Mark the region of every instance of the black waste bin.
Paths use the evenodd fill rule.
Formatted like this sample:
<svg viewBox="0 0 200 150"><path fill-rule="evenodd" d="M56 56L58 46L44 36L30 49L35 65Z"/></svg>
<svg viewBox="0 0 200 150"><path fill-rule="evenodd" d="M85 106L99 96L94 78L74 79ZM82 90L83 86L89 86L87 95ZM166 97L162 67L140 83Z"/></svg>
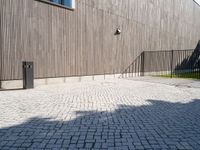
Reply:
<svg viewBox="0 0 200 150"><path fill-rule="evenodd" d="M28 62L24 61L23 64L23 88L25 89L29 89L34 88L34 69L33 62Z"/></svg>

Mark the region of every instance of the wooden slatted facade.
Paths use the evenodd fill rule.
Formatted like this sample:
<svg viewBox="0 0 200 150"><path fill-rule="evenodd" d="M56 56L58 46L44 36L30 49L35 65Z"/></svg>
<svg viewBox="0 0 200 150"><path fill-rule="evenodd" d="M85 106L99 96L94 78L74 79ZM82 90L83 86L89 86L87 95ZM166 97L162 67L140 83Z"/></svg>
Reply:
<svg viewBox="0 0 200 150"><path fill-rule="evenodd" d="M73 11L38 1L34 0L0 0L0 80L7 80L22 79L22 61L33 61L35 66L35 78L59 77L111 74L120 73L131 64L136 57L143 51L174 49L194 49L200 37L200 7L192 0L76 0L76 9ZM118 27L123 31L120 35L115 35L115 32Z"/></svg>

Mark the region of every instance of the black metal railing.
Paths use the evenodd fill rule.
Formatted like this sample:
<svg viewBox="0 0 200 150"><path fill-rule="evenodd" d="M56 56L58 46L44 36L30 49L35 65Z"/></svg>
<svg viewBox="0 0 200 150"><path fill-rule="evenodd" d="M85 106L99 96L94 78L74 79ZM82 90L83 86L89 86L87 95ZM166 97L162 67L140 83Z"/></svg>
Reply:
<svg viewBox="0 0 200 150"><path fill-rule="evenodd" d="M143 76L144 70L144 64L143 66L144 62L143 55L144 52L142 53L128 66L122 74L122 77L125 78L130 77Z"/></svg>
<svg viewBox="0 0 200 150"><path fill-rule="evenodd" d="M175 78L173 77L187 78L191 78L200 79L200 43L195 50L190 49L184 50L180 50L150 51L145 51L140 54L128 67L122 74L123 79L124 78L138 76L157 76Z"/></svg>

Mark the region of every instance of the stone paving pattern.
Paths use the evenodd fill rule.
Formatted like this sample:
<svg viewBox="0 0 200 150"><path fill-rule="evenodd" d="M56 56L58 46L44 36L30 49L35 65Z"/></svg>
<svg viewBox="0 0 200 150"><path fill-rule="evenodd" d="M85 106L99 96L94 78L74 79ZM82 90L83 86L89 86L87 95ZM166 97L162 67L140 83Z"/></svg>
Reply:
<svg viewBox="0 0 200 150"><path fill-rule="evenodd" d="M69 83L58 85L41 86L31 90L5 91L0 92L0 150L29 149L65 149L74 150L78 149L83 150L97 149L122 150L154 150L180 149L187 150L192 149L196 150L200 149L200 88L184 86L175 86L150 82L119 79L113 80L76 83Z"/></svg>

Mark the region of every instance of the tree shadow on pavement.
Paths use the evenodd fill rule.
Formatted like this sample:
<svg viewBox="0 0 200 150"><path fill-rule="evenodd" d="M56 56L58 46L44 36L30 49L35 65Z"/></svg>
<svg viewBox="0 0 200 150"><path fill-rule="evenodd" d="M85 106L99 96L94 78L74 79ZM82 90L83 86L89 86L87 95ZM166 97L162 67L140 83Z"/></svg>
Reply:
<svg viewBox="0 0 200 150"><path fill-rule="evenodd" d="M0 150L7 149L119 149L123 150L130 149L130 150L137 149L200 149L200 99L196 99L188 103L172 103L159 100L148 100L149 105L137 106L139 107L133 106L120 105L119 108L112 112L75 112L80 116L75 119L68 121L54 121L50 118L32 118L22 124L6 128L0 128Z"/></svg>

